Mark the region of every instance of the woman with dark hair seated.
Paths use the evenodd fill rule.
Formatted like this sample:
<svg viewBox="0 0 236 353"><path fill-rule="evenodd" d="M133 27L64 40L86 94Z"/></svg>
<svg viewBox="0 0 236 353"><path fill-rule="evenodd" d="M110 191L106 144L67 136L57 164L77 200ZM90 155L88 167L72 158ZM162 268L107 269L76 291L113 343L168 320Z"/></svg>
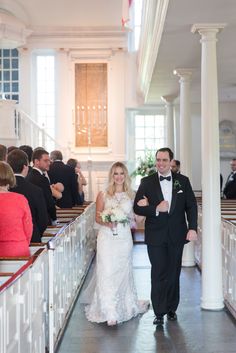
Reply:
<svg viewBox="0 0 236 353"><path fill-rule="evenodd" d="M16 180L12 168L5 162L0 162L0 204L3 207L0 207L0 257L13 256L30 256L29 245L32 234L33 227L31 214L27 199L23 195L13 192L9 192L8 189L15 186Z"/></svg>
<svg viewBox="0 0 236 353"><path fill-rule="evenodd" d="M85 203L84 202L84 195L83 186L87 185L86 179L85 179L84 175L83 175L81 170L81 166L77 159L74 159L72 158L67 161L67 165L68 165L74 169L77 176L78 187L79 199L81 200L81 204Z"/></svg>

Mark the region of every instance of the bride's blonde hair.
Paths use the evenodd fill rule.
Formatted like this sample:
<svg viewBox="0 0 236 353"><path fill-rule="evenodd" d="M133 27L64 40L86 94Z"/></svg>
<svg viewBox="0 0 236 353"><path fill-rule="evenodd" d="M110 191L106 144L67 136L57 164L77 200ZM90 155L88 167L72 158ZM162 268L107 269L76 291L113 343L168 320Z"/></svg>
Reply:
<svg viewBox="0 0 236 353"><path fill-rule="evenodd" d="M111 167L109 171L108 178L108 186L106 190L106 192L109 196L113 196L115 193L116 192L114 179L113 178L116 168L120 168L123 170L125 178L124 181L123 187L123 191L127 193L127 194L132 200L134 197L134 193L132 189L131 188L131 181L130 177L128 173L127 167L121 162L115 162Z"/></svg>

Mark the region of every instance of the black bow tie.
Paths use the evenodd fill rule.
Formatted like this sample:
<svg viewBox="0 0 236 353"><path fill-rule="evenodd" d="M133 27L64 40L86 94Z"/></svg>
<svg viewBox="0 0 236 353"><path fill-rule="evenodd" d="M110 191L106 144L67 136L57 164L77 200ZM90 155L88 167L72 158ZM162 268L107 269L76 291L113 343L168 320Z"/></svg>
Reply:
<svg viewBox="0 0 236 353"><path fill-rule="evenodd" d="M171 176L163 177L165 176L160 175L160 181L164 180L171 181Z"/></svg>

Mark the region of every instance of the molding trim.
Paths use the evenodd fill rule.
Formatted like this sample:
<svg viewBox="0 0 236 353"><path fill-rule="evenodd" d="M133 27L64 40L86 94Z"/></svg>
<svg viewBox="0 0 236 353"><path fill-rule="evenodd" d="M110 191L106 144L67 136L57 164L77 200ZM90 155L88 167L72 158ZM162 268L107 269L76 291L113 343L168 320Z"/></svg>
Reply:
<svg viewBox="0 0 236 353"><path fill-rule="evenodd" d="M149 90L152 77L155 66L162 35L169 2L169 0L157 0L155 1L145 1L143 11L144 14L142 26L142 30L140 40L140 46L138 68L138 86L142 96L143 96L145 101Z"/></svg>
<svg viewBox="0 0 236 353"><path fill-rule="evenodd" d="M58 28L56 27L32 27L33 32L27 41L27 46L33 48L33 47L42 48L50 48L81 49L79 48L92 49L111 48L117 50L127 50L127 41L128 31L124 30L120 27L114 27L109 27L65 27Z"/></svg>

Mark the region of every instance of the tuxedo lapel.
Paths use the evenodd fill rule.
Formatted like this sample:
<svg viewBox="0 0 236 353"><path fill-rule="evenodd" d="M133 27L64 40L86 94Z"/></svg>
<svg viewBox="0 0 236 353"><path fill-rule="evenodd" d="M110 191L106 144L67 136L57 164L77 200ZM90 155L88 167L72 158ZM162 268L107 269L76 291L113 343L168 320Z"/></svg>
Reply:
<svg viewBox="0 0 236 353"><path fill-rule="evenodd" d="M154 186L153 190L156 190L157 194L157 199L158 203L164 200L163 194L161 189L158 173L155 174L154 182Z"/></svg>
<svg viewBox="0 0 236 353"><path fill-rule="evenodd" d="M177 196L177 192L178 192L177 188L174 187L174 184L176 180L179 180L175 177L177 176L173 173L172 174L172 197L170 209L169 214L171 214L174 210L176 204Z"/></svg>

